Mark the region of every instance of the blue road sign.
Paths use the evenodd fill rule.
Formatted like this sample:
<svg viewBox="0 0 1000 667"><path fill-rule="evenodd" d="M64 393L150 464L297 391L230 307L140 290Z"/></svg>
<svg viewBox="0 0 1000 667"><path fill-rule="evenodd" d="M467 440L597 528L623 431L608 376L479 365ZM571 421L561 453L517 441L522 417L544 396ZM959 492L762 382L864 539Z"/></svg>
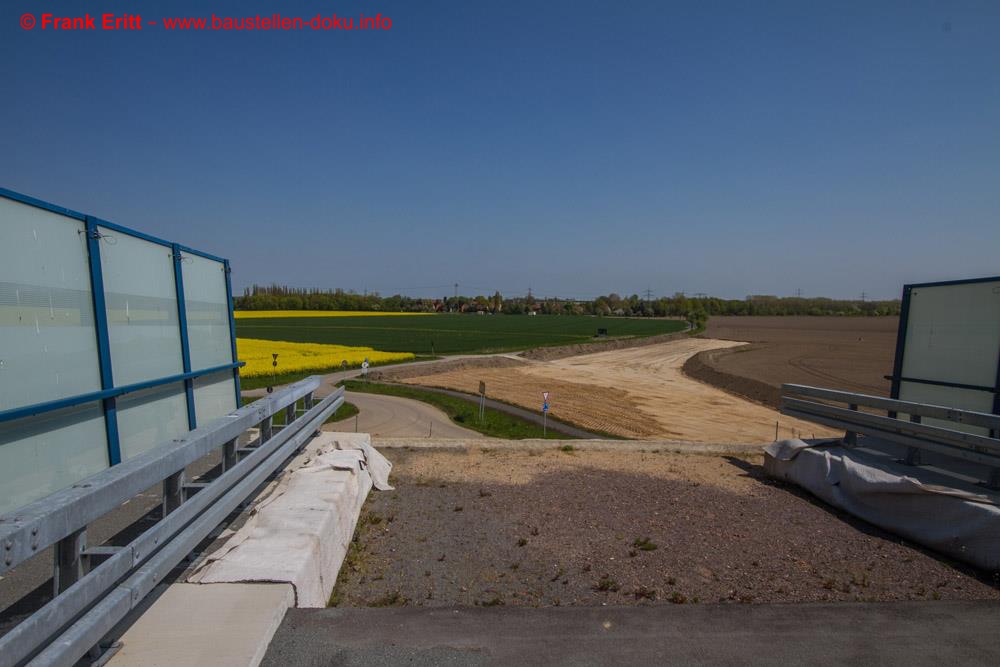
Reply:
<svg viewBox="0 0 1000 667"><path fill-rule="evenodd" d="M543 405L542 410L543 412L547 412L549 408L549 406L548 402L544 402Z"/></svg>

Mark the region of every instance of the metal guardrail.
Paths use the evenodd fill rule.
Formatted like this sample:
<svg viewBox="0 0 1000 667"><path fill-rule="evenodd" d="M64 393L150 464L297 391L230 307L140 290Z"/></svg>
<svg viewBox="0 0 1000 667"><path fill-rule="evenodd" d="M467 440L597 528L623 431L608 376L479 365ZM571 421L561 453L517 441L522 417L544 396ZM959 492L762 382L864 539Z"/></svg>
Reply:
<svg viewBox="0 0 1000 667"><path fill-rule="evenodd" d="M808 420L835 428L845 428L845 445L857 445L857 433L874 436L906 446L908 450L905 463L920 464L920 450L927 451L988 466L992 469L989 486L1000 487L1000 415L854 393L793 384L783 384L780 410L784 414ZM988 435L980 435L941 426L922 423L925 418L988 429ZM886 416L859 411L863 407L886 411ZM906 419L897 418L900 413L907 415Z"/></svg>
<svg viewBox="0 0 1000 667"><path fill-rule="evenodd" d="M89 653L100 654L99 644L168 573L293 454L305 444L344 400L342 387L315 405L311 394L321 385L318 377L312 377L275 392L160 447L0 517L1 573L11 569L50 546L55 545L54 598L0 639L0 665L72 665ZM163 518L124 547L86 547L86 524L119 507L122 503L162 481L163 487ZM222 456L221 474L207 483L185 484L185 467L221 447ZM260 435L240 448L239 437L256 425ZM285 412L285 425L279 428L272 425L274 415Z"/></svg>

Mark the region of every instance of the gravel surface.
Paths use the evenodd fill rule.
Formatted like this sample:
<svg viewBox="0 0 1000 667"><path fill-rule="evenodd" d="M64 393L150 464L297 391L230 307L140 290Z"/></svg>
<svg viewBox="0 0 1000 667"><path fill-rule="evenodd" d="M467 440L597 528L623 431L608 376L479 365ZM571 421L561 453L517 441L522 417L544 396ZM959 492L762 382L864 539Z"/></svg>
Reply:
<svg viewBox="0 0 1000 667"><path fill-rule="evenodd" d="M764 478L758 455L739 457L644 452L471 450L467 451L392 450L394 492L373 492L362 513L362 520L335 591L334 602L342 606L449 605L619 605L675 603L1000 599L996 577L944 560L817 502L797 491Z"/></svg>

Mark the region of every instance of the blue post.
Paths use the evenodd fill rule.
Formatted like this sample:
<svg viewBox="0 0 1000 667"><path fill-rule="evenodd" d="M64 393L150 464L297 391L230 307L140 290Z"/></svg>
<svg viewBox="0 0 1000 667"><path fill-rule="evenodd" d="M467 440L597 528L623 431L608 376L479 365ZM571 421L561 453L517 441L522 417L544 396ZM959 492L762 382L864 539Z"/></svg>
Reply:
<svg viewBox="0 0 1000 667"><path fill-rule="evenodd" d="M173 261L181 346L183 373L191 373L191 363L185 300L182 270L182 255L179 245L175 243L171 245ZM193 431L197 426L193 384L193 379L184 379L189 427Z"/></svg>
<svg viewBox="0 0 1000 667"><path fill-rule="evenodd" d="M228 305L228 311L232 352L232 361L235 365L238 361L234 315L234 308L232 296L231 277L231 268L228 260L224 260L224 269L227 295ZM242 403L239 372L239 366L233 367L233 372L236 396L236 404L237 408L241 407Z"/></svg>
<svg viewBox="0 0 1000 667"><path fill-rule="evenodd" d="M114 384L110 348L110 341L100 251L100 237L95 220L88 215L85 220L91 286L102 390L112 389ZM116 410L116 397L102 399L106 427L109 465L113 466L121 463L121 452Z"/></svg>

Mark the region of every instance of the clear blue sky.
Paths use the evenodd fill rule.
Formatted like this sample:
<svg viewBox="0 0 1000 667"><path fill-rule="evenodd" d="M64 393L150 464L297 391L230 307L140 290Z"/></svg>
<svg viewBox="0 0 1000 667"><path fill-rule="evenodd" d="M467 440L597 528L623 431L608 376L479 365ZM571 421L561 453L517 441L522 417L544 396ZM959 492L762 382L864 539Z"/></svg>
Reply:
<svg viewBox="0 0 1000 667"><path fill-rule="evenodd" d="M235 288L257 281L441 296L457 281L463 293L493 291L568 296L684 290L733 297L754 293L895 297L904 282L1000 274L1000 3L996 2L499 2L299 2L265 1L149 2L5 0L0 11L0 185L228 257L233 261ZM24 31L18 23L22 13L137 12L144 16L388 14L392 30L366 32L168 32L159 27L132 33Z"/></svg>

